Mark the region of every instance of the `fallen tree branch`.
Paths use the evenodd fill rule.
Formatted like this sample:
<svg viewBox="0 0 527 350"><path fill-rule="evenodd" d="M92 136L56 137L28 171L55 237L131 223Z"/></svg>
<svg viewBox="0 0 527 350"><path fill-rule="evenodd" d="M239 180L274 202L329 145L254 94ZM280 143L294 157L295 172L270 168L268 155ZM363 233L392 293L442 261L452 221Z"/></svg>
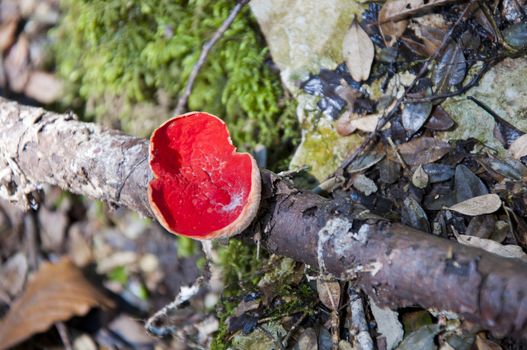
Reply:
<svg viewBox="0 0 527 350"><path fill-rule="evenodd" d="M378 303L394 308L415 305L453 311L498 335L524 336L527 327L527 264L519 260L502 258L482 250L466 246L390 222L360 219L361 215L345 195L329 200L311 192L298 190L287 181L268 171L262 170L262 201L256 224L263 229L261 240L263 246L271 252L290 257L344 280L352 280ZM148 153L148 141L78 121L71 115L62 115L0 99L0 195L27 207L27 195L44 183L60 186L66 190L127 207L151 217L147 198L147 185L151 176L147 161ZM242 235L249 239L255 230L250 228Z"/></svg>

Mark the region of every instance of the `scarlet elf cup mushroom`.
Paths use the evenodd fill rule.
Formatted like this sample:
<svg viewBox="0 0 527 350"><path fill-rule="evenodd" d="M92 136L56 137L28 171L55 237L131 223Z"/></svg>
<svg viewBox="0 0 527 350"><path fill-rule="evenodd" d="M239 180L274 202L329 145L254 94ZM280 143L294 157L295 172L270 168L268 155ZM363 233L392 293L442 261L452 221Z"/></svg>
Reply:
<svg viewBox="0 0 527 350"><path fill-rule="evenodd" d="M150 157L149 164L154 176L149 185L148 192L149 201L157 220L171 233L201 240L233 236L246 229L257 214L261 193L260 173L254 157L247 153L237 153L231 141L227 127L223 121L214 115L202 112L191 112L170 119L154 131L150 139Z"/></svg>

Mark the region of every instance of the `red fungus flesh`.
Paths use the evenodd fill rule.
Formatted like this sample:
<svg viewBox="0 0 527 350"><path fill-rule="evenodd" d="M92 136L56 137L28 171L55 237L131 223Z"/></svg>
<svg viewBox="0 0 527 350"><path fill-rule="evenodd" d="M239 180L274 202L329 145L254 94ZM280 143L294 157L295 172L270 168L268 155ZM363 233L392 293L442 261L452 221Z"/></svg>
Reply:
<svg viewBox="0 0 527 350"><path fill-rule="evenodd" d="M206 239L237 234L249 225L257 211L260 197L260 178L259 171L253 157L246 153L236 153L236 148L232 145L227 127L221 119L203 112L192 112L173 118L161 126L153 133L150 143L150 166L154 176L149 186L149 197L151 206L161 224L173 233L191 237L197 239Z"/></svg>

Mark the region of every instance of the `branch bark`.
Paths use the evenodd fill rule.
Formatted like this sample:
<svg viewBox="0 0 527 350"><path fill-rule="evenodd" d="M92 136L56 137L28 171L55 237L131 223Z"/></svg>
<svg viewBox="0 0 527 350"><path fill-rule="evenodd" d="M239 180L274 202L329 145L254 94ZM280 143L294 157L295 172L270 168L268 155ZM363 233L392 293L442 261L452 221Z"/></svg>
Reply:
<svg viewBox="0 0 527 350"><path fill-rule="evenodd" d="M313 193L296 189L286 180L266 170L262 170L262 202L258 217L243 236L250 239L256 230L261 232L263 246L273 253L285 255L343 279L352 280L379 304L394 308L412 305L453 311L499 336L507 335L524 336L527 328L527 264L519 260L502 258L482 250L465 246L391 222L361 219L361 214L344 195L330 200ZM147 186L151 176L148 164L148 144L146 140L78 121L71 115L62 115L0 99L0 195L25 207L29 205L28 195L45 183L59 186L69 191L130 208L147 216L152 216L147 197Z"/></svg>

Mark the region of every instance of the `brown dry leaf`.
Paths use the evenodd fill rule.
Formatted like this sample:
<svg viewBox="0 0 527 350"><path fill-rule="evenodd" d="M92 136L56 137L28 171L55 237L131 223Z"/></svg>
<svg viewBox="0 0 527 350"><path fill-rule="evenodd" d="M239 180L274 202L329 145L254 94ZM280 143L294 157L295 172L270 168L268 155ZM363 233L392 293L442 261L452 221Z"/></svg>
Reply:
<svg viewBox="0 0 527 350"><path fill-rule="evenodd" d="M454 121L446 111L440 106L436 106L431 114L429 120L425 123L424 127L431 130L440 131L444 131L449 129L454 126Z"/></svg>
<svg viewBox="0 0 527 350"><path fill-rule="evenodd" d="M27 339L33 335L44 331L57 322L67 320L74 316L80 316L85 314L94 306L113 307L113 302L99 292L83 275L77 267L67 259L63 259L56 264L44 263L34 277L29 281L26 289L18 300L14 302L6 316L0 321L0 350L7 349Z"/></svg>
<svg viewBox="0 0 527 350"><path fill-rule="evenodd" d="M358 130L364 131L367 132L374 132L381 117L382 117L382 113L377 113L379 114L373 114L362 117L352 120L350 124ZM389 126L387 125L382 129L385 129Z"/></svg>
<svg viewBox="0 0 527 350"><path fill-rule="evenodd" d="M381 9L379 13L379 28L385 42L387 46L393 46L405 31L408 24L407 20L392 21L390 18L404 10L405 2L394 0L388 0Z"/></svg>
<svg viewBox="0 0 527 350"><path fill-rule="evenodd" d="M0 27L0 53L2 53L8 48L11 46L14 40L15 36L16 30L18 23L15 19L6 23L1 26Z"/></svg>
<svg viewBox="0 0 527 350"><path fill-rule="evenodd" d="M420 37L424 44L424 49L426 53L426 57L431 57L440 46L444 37L447 33L446 29L438 28L425 25L420 27Z"/></svg>
<svg viewBox="0 0 527 350"><path fill-rule="evenodd" d="M354 19L352 24L345 36L343 42L343 58L344 56L348 68L353 79L358 82L368 79L375 54L373 43L365 31L361 27L358 22Z"/></svg>
<svg viewBox="0 0 527 350"><path fill-rule="evenodd" d="M420 165L434 162L444 156L450 149L448 142L436 139L432 137L420 137L398 146L398 150L406 164L413 166L414 165Z"/></svg>
<svg viewBox="0 0 527 350"><path fill-rule="evenodd" d="M527 261L527 254L525 254L520 246L516 245L504 245L495 241L494 240L465 235L457 235L456 237L459 242L466 245L479 248L489 252L503 257L510 258L517 258L522 260Z"/></svg>
<svg viewBox="0 0 527 350"><path fill-rule="evenodd" d="M63 83L53 75L45 72L39 71L34 71L30 73L30 74L24 91L26 95L42 103L47 104L54 102L60 97L63 87Z"/></svg>
<svg viewBox="0 0 527 350"><path fill-rule="evenodd" d="M25 35L20 35L18 41L12 46L7 55L4 62L4 66L10 87L15 92L21 92L23 89L29 77L29 42Z"/></svg>
<svg viewBox="0 0 527 350"><path fill-rule="evenodd" d="M348 111L347 111L338 119L335 125L336 130L339 135L343 136L347 136L351 134L356 131L356 127L351 124L351 122L353 118L352 114Z"/></svg>
<svg viewBox="0 0 527 350"><path fill-rule="evenodd" d="M508 150L509 154L515 159L519 159L524 156L527 155L527 134L524 134L513 142L510 146Z"/></svg>
<svg viewBox="0 0 527 350"><path fill-rule="evenodd" d="M453 211L466 215L471 216L475 216L494 213L496 211L501 207L502 203L501 198L496 194L487 194L468 199L452 206L446 209Z"/></svg>
<svg viewBox="0 0 527 350"><path fill-rule="evenodd" d="M455 2L455 0L394 0L390 1L394 9L398 9L390 12L383 20L395 22L413 16L413 15L425 13L435 7L440 6L447 4L451 2Z"/></svg>
<svg viewBox="0 0 527 350"><path fill-rule="evenodd" d="M479 333L476 337L475 345L476 345L477 350L502 350L502 347L494 342L491 341L485 338L480 334Z"/></svg>
<svg viewBox="0 0 527 350"><path fill-rule="evenodd" d="M335 281L330 281L319 278L317 281L317 291L321 302L329 309L333 311L337 311L339 307L340 303L341 293L340 284Z"/></svg>

